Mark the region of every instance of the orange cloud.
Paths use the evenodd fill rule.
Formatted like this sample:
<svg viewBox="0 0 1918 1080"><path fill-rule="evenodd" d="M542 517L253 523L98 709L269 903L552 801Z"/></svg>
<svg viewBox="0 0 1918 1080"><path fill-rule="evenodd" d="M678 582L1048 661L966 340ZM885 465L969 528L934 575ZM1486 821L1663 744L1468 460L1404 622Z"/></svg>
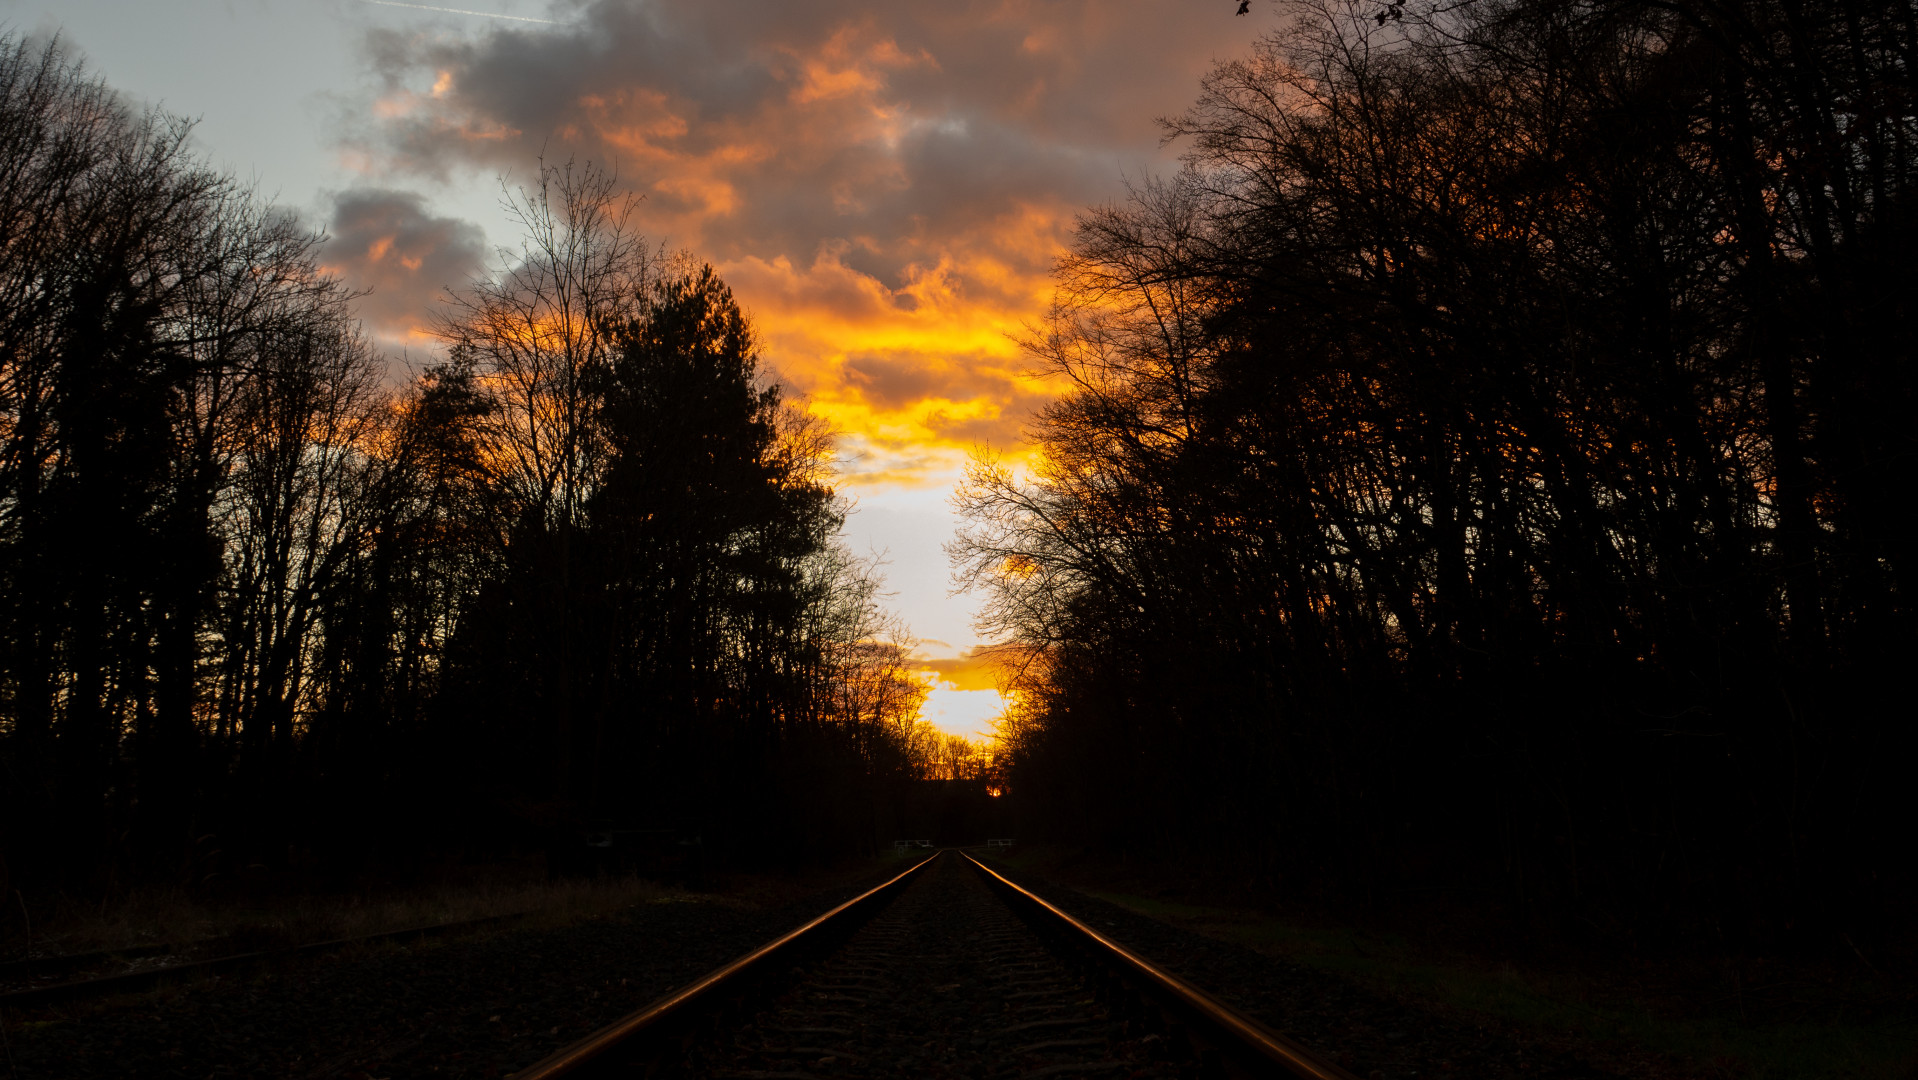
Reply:
<svg viewBox="0 0 1918 1080"><path fill-rule="evenodd" d="M973 649L951 658L920 658L915 662L918 670L929 673L933 679L954 689L968 691L999 690L1001 671L998 661L990 650Z"/></svg>
<svg viewBox="0 0 1918 1080"><path fill-rule="evenodd" d="M941 244L929 264L909 263L902 272L903 282L892 288L847 264L853 245L848 240L823 245L809 265L752 256L721 264L720 269L752 306L768 359L784 378L805 394L812 408L855 441L854 478L868 483L903 480L898 474L950 469L977 445L1016 445L1022 420L1053 391L1030 373L1015 339L1043 308L1051 285L1045 267L1064 241L1070 221L1065 212L1021 206L965 242ZM1005 256L1008 249L1025 249L1016 263Z"/></svg>
<svg viewBox="0 0 1918 1080"><path fill-rule="evenodd" d="M499 29L473 40L371 33L368 58L385 83L347 142L352 160L375 172L442 178L462 169L505 170L570 153L608 163L646 197L640 215L648 232L715 263L754 315L769 363L842 433L849 478L864 486L945 480L967 451L984 443L1017 456L1021 424L1055 389L1031 377L1014 339L1046 309L1052 263L1070 237L1076 210L1115 195L1119 176L1157 154L1155 117L1180 110L1213 57L1243 44L1245 20L1199 18L1186 6L1147 0L825 0L804 5L758 0L718 6L689 0L584 5L579 24L559 29Z"/></svg>

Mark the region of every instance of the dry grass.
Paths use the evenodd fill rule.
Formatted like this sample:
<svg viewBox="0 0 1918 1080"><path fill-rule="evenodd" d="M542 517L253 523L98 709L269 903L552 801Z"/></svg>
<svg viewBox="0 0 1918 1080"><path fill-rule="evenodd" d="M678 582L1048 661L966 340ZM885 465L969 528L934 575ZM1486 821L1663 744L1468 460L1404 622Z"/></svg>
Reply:
<svg viewBox="0 0 1918 1080"><path fill-rule="evenodd" d="M633 877L548 881L542 874L509 865L402 887L371 886L345 891L302 893L263 888L246 895L215 894L178 887L142 887L97 903L54 896L35 904L30 946L19 898L15 896L0 946L0 960L65 956L166 945L195 947L209 953L250 951L362 936L415 927L526 913L545 923L567 923L604 914L633 904L682 896L684 892Z"/></svg>
<svg viewBox="0 0 1918 1080"><path fill-rule="evenodd" d="M169 946L202 956L262 950L505 915L525 915L537 925L564 925L646 902L700 902L775 908L870 877L893 861L890 856L881 860L861 859L791 872L719 875L696 891L629 876L549 881L537 860L435 870L403 885L368 883L352 889L312 890L298 888L298 882L262 879L213 891L164 886L139 888L98 901L46 896L32 901L30 940L20 897L9 897L0 914L0 962Z"/></svg>
<svg viewBox="0 0 1918 1080"><path fill-rule="evenodd" d="M1623 1075L1642 1074L1647 1052L1661 1063L1651 1075L1697 1075L1765 1080L1836 1078L1918 1079L1918 983L1907 968L1870 967L1863 956L1799 960L1598 955L1583 951L1541 949L1530 957L1488 954L1484 941L1463 937L1432 920L1383 919L1368 923L1354 913L1278 909L1229 890L1210 892L1191 878L1039 846L1005 856L1005 861L1142 915L1279 958L1339 974L1394 998L1421 1003L1439 1012L1576 1047L1580 1054Z"/></svg>

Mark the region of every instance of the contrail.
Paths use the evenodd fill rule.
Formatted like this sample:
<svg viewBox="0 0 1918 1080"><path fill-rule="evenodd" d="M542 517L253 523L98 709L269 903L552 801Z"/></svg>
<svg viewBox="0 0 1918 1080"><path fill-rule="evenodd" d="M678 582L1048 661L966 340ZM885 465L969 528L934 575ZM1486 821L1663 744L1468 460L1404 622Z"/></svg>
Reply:
<svg viewBox="0 0 1918 1080"><path fill-rule="evenodd" d="M540 24L559 25L556 20L527 17L438 6L400 2L396 0L363 0L363 2L376 5L464 15Z"/></svg>

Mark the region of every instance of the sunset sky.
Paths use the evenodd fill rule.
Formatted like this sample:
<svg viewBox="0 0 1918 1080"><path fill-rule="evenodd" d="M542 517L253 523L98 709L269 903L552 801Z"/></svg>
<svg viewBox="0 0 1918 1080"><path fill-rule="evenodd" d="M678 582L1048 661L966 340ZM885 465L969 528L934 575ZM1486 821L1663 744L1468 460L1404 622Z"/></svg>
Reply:
<svg viewBox="0 0 1918 1080"><path fill-rule="evenodd" d="M1235 0L602 0L453 0L430 7L368 0L0 0L0 15L14 31L57 33L128 97L197 118L202 152L332 235L324 262L367 295L360 314L401 370L433 356L424 328L436 296L484 271L517 237L499 209L499 178L527 179L539 155L605 162L643 199L638 223L650 238L715 263L758 324L767 360L787 384L840 431L845 490L858 504L846 531L855 549L886 552L892 603L909 621L937 683L926 717L958 733L978 732L999 708L988 674L971 664L973 597L951 597L942 545L957 524L946 502L968 452L980 447L1018 456L1022 421L1050 390L1029 378L1014 336L1045 307L1050 269L1081 208L1121 196L1126 178L1171 167L1179 148L1161 148L1155 118L1183 110L1210 62L1242 53L1271 17L1234 18Z"/></svg>

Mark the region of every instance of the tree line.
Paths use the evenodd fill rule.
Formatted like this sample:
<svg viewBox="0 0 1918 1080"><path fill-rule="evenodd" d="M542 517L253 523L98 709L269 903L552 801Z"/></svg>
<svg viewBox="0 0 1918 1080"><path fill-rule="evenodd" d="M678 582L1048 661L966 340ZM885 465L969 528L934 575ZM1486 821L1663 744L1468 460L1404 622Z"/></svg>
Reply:
<svg viewBox="0 0 1918 1080"><path fill-rule="evenodd" d="M1745 942L1893 927L1913 884L1905 850L1918 523L1914 521L1914 270L1918 238L1918 14L1905 0L1484 0L1439 4L1299 0L1248 56L1214 66L1195 105L1164 128L1185 150L1185 169L1085 215L1030 353L1070 389L1031 424L1040 462L1029 477L982 459L960 495L969 523L952 551L961 580L982 588L1018 702L1002 730L1029 825L1086 843L1228 853L1249 882L1349 901L1454 894L1535 922L1643 941L1679 934Z"/></svg>
<svg viewBox="0 0 1918 1080"><path fill-rule="evenodd" d="M352 293L317 264L324 238L191 155L186 121L130 108L58 45L0 38L0 885L98 890L137 881L205 882L250 865L356 868L372 861L551 844L595 824L677 830L735 850L838 851L872 844L898 785L945 768L915 720L925 688L911 670L905 629L881 608L877 570L837 539L848 506L833 490L831 433L785 398L760 365L752 325L711 267L648 247L631 225L632 204L602 169L542 163L531 186L506 192L525 239L493 276L453 292L439 319L440 361L396 378L353 320Z"/></svg>

